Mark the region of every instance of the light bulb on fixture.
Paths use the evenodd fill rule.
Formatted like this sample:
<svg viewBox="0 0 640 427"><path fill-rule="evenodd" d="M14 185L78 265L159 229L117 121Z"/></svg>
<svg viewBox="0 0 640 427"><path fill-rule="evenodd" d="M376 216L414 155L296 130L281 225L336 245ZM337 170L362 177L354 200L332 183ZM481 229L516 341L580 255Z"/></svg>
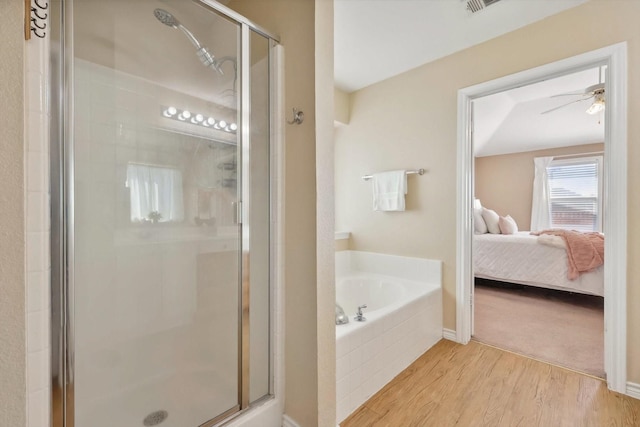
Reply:
<svg viewBox="0 0 640 427"><path fill-rule="evenodd" d="M591 114L591 115L596 114L604 110L605 108L605 102L604 95L600 94L599 94L597 95L596 95L593 103L586 111L586 113Z"/></svg>
<svg viewBox="0 0 640 427"><path fill-rule="evenodd" d="M207 128L211 128L224 131L231 133L235 133L238 128L237 123L229 123L223 120L217 120L213 117L201 113L191 112L188 110L184 110L171 106L161 106L160 112L162 117L204 127Z"/></svg>
<svg viewBox="0 0 640 427"><path fill-rule="evenodd" d="M175 107L171 106L164 110L163 115L166 117L172 117L177 113L177 109Z"/></svg>

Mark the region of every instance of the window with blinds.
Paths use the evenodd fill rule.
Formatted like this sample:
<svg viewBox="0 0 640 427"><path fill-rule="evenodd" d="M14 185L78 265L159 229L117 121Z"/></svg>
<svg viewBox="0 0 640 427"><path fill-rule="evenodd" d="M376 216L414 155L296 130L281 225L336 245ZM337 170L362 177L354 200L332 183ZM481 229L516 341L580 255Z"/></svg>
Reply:
<svg viewBox="0 0 640 427"><path fill-rule="evenodd" d="M585 232L602 231L602 156L585 158L553 161L547 169L549 196L549 203L551 227L574 230Z"/></svg>

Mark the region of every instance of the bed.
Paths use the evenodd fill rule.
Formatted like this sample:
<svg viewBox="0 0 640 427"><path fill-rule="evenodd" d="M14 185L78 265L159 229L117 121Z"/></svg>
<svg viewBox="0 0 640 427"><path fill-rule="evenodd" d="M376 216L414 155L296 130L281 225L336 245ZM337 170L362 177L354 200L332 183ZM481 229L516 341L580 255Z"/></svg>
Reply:
<svg viewBox="0 0 640 427"><path fill-rule="evenodd" d="M604 267L601 266L590 272L581 274L579 278L572 280L568 279L568 266L566 249L538 243L538 236L530 235L528 231L508 235L502 234L474 234L473 252L474 277L506 282L593 295L604 296Z"/></svg>

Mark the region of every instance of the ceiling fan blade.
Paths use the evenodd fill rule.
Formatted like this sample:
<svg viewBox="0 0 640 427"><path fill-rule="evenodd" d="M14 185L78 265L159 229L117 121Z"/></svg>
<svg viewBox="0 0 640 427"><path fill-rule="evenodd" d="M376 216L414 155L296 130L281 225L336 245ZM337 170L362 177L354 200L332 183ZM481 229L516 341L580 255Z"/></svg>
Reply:
<svg viewBox="0 0 640 427"><path fill-rule="evenodd" d="M604 92L605 85L602 83L598 83L600 84L593 85L588 87L581 91L568 92L566 93L558 94L550 96L550 98L565 96L589 95L593 96L596 92L600 91Z"/></svg>
<svg viewBox="0 0 640 427"><path fill-rule="evenodd" d="M587 95L588 93L583 92L585 91L579 91L581 92L566 93L553 95L549 97L552 98L566 96L574 96Z"/></svg>
<svg viewBox="0 0 640 427"><path fill-rule="evenodd" d="M546 114L552 112L570 105L576 103L588 100L592 98L593 98L593 96L589 96L589 97L584 98L567 103L551 109L540 113L542 114Z"/></svg>

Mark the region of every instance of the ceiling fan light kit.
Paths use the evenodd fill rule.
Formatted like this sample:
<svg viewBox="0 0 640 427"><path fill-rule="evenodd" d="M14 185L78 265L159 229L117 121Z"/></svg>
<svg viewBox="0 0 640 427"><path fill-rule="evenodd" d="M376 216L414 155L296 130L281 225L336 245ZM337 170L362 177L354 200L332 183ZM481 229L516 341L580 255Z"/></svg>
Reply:
<svg viewBox="0 0 640 427"><path fill-rule="evenodd" d="M605 104L604 93L596 95L593 103L586 111L586 113L593 115L598 113L604 110L605 108Z"/></svg>
<svg viewBox="0 0 640 427"><path fill-rule="evenodd" d="M603 82L587 87L584 91L572 93L568 93L553 95L552 98L563 96L584 96L584 98L576 100L542 112L541 114L546 114L565 107L572 104L588 100L593 99L593 103L591 105L585 112L592 115L599 113L605 109L605 85Z"/></svg>

